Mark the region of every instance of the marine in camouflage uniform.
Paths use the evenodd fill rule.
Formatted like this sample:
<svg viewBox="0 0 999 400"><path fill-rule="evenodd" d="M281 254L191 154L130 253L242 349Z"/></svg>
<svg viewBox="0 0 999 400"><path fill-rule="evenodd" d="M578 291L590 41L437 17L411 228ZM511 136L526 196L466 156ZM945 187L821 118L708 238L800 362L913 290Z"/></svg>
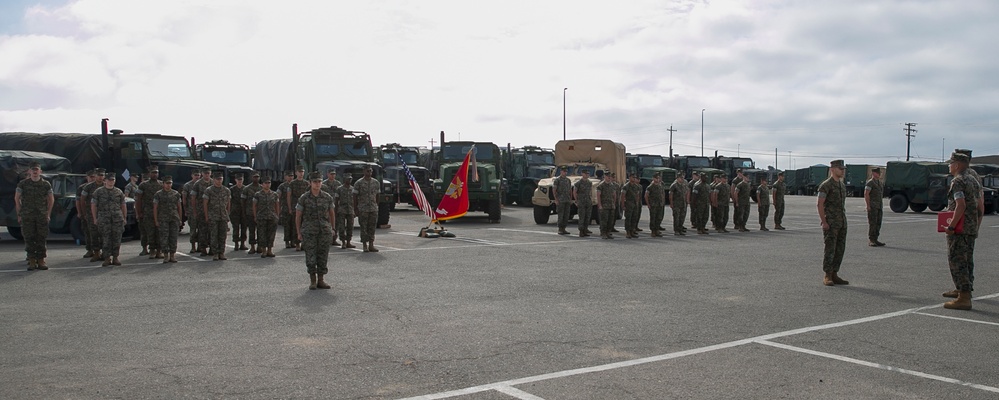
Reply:
<svg viewBox="0 0 999 400"><path fill-rule="evenodd" d="M687 211L687 203L688 187L683 177L682 173L678 173L675 181L669 186L669 194L670 198L669 203L672 211L674 235L678 236L685 235L686 229L684 225Z"/></svg>
<svg viewBox="0 0 999 400"><path fill-rule="evenodd" d="M984 211L983 199L981 198L982 188L979 180L969 173L970 156L956 151L950 159L950 173L954 176L948 192L948 209L955 214L946 227L949 266L955 290L943 293L943 296L957 298L943 304L947 309L972 310L972 295L974 280L974 249ZM955 231L958 225L963 225L961 232Z"/></svg>
<svg viewBox="0 0 999 400"><path fill-rule="evenodd" d="M709 218L710 196L710 183L708 182L707 175L702 173L699 181L695 185L691 195L692 199L696 197L696 201L691 200L694 205L692 212L696 214L696 225L695 227L699 234L708 234L706 227Z"/></svg>
<svg viewBox="0 0 999 400"><path fill-rule="evenodd" d="M744 176L740 176L740 180L733 193L736 198L735 210L735 222L737 230L744 232L750 231L746 227L750 215L751 187L748 179Z"/></svg>
<svg viewBox="0 0 999 400"><path fill-rule="evenodd" d="M244 211L245 224L248 235L247 236L250 246L248 254L254 254L258 253L257 247L258 239L257 225L254 217L253 206L253 202L255 194L262 189L260 182L260 173L254 172L251 176L251 183L243 188L240 195L243 203Z"/></svg>
<svg viewBox="0 0 999 400"><path fill-rule="evenodd" d="M280 212L280 199L278 194L274 191L270 190L271 180L265 180L261 186L261 190L257 191L253 196L252 205L255 222L257 229L258 246L257 251L263 257L274 257L272 249L274 243Z"/></svg>
<svg viewBox="0 0 999 400"><path fill-rule="evenodd" d="M626 238L638 238L638 224L641 214L642 204L642 188L635 174L631 174L627 183L624 184L621 189L621 202L624 210L626 234Z"/></svg>
<svg viewBox="0 0 999 400"><path fill-rule="evenodd" d="M823 230L824 244L823 269L825 273L823 283L828 286L839 284L845 285L849 282L840 278L838 274L844 256L847 233L847 221L845 213L845 203L846 189L842 180L845 173L845 168L843 160L833 160L830 166L830 176L818 186L818 194L817 207Z"/></svg>
<svg viewBox="0 0 999 400"><path fill-rule="evenodd" d="M99 228L102 244L103 266L114 265L120 265L119 254L124 227L126 220L126 206L124 193L114 186L115 180L115 173L109 173L104 177L103 186L94 191L91 200L93 217Z"/></svg>
<svg viewBox="0 0 999 400"><path fill-rule="evenodd" d="M290 182L286 189L288 198L286 199L290 205L289 212L290 213L289 218L292 229L296 229L294 222L294 214L298 199L309 190L310 185L304 178L304 167L300 166L296 170L296 179ZM292 235L291 240L291 245L295 247L297 251L302 251L301 241L298 239L297 235Z"/></svg>
<svg viewBox="0 0 999 400"><path fill-rule="evenodd" d="M294 233L293 205L289 205L289 196L290 184L294 178L294 172L290 171L285 171L284 181L276 189L280 199L281 211L279 218L279 223L282 227L283 233L283 240L285 244L285 248L290 248L294 247L292 244Z"/></svg>
<svg viewBox="0 0 999 400"><path fill-rule="evenodd" d="M77 187L75 204L77 213L77 217L80 221L80 226L84 237L85 243L86 253L82 258L89 258L93 256L93 252L90 247L92 242L90 235L90 231L89 227L91 216L90 207L89 203L85 201L83 194L85 187L96 179L96 172L90 169L87 173L86 181Z"/></svg>
<svg viewBox="0 0 999 400"><path fill-rule="evenodd" d="M240 174L236 174L234 178L235 184L229 187L231 199L230 204L230 223L232 227L232 237L234 244L234 250L249 250L245 245L247 237L247 209L244 198L243 191L247 188L243 184L244 177Z"/></svg>
<svg viewBox="0 0 999 400"><path fill-rule="evenodd" d="M29 165L28 178L22 180L17 184L14 197L17 219L20 224L24 242L29 271L36 269L44 270L48 269L45 259L47 255L46 243L49 231L49 224L54 203L54 196L51 183L41 177L41 168L39 163L33 162Z"/></svg>
<svg viewBox="0 0 999 400"><path fill-rule="evenodd" d="M581 173L581 178L573 184L572 193L577 208L578 216L578 223L579 237L586 237L590 236L591 232L588 227L592 218L592 209L593 205L592 192L592 183L589 179L589 171L584 169Z"/></svg>
<svg viewBox="0 0 999 400"><path fill-rule="evenodd" d="M142 250L139 255L149 255L151 259L164 257L159 246L158 230L155 225L154 216L153 198L156 192L162 190L162 184L158 178L158 168L155 166L151 166L148 172L149 179L141 183L136 192L138 196L135 203L136 211L136 215L139 219L139 225L141 233L141 242Z"/></svg>
<svg viewBox="0 0 999 400"><path fill-rule="evenodd" d="M687 184L687 190L689 202L690 214L690 222L693 229L698 230L698 226L696 208L697 197L695 193L694 194L694 189L700 181L700 173L694 172L691 179Z"/></svg>
<svg viewBox="0 0 999 400"><path fill-rule="evenodd" d="M379 251L373 245L377 223L378 209L377 196L379 192L379 181L372 177L372 170L369 166L364 168L364 177L354 182L355 212L356 212L361 231L362 249L366 252L375 252Z"/></svg>
<svg viewBox="0 0 999 400"><path fill-rule="evenodd" d="M212 181L211 170L207 168L202 169L202 179L197 182L194 186L192 202L198 209L197 213L198 215L197 221L198 227L198 248L201 256L207 256L211 250L213 254L215 249L210 249L211 237L208 219L204 211L204 195L206 190L213 185Z"/></svg>
<svg viewBox="0 0 999 400"><path fill-rule="evenodd" d="M213 260L226 260L225 254L226 239L228 235L228 226L231 210L231 194L230 189L222 185L224 174L219 171L213 175L213 185L207 188L204 192L203 198L204 202L204 212L207 217L207 230L211 242L210 246L213 256Z"/></svg>
<svg viewBox="0 0 999 400"><path fill-rule="evenodd" d="M653 181L646 187L645 196L646 203L649 209L651 237L662 237L660 227L664 218L664 214L666 201L666 190L661 179L661 175L657 173L653 176Z"/></svg>
<svg viewBox="0 0 999 400"><path fill-rule="evenodd" d="M159 249L162 253L163 263L176 263L176 255L178 238L183 210L181 193L172 188L173 180L171 176L166 176L162 181L162 188L153 196L152 203L154 224L158 230Z"/></svg>
<svg viewBox="0 0 999 400"><path fill-rule="evenodd" d="M608 239L613 239L612 232L616 211L616 205L618 202L617 188L609 174L605 173L603 181L596 186L601 238Z"/></svg>
<svg viewBox="0 0 999 400"><path fill-rule="evenodd" d="M355 216L354 209L354 188L352 187L350 177L346 177L343 184L337 187L334 192L336 221L335 226L336 232L341 241L341 249L357 248L351 243Z"/></svg>
<svg viewBox="0 0 999 400"><path fill-rule="evenodd" d="M731 197L731 186L726 182L728 178L724 175L721 175L720 183L717 185L718 195L718 227L722 233L728 233L727 228L726 228L729 221Z"/></svg>
<svg viewBox="0 0 999 400"><path fill-rule="evenodd" d="M335 209L336 207L336 200L337 194L336 190L343 185L336 179L337 171L334 169L329 169L327 173L328 178L322 182L322 190L334 197L335 203ZM334 232L339 232L338 223L339 225L339 216L333 226ZM337 241L336 235L335 234L331 245L336 246L340 245ZM339 211L335 210L337 213L339 215Z"/></svg>
<svg viewBox="0 0 999 400"><path fill-rule="evenodd" d="M759 219L760 229L762 231L770 231L766 226L766 222L769 216L770 202L770 190L767 182L765 176L761 180L761 182L757 189L757 199Z"/></svg>
<svg viewBox="0 0 999 400"><path fill-rule="evenodd" d="M785 229L782 224L784 214L786 187L784 179L784 172L778 172L777 181L774 183L772 192L773 196L774 219L775 225L775 229L781 230Z"/></svg>
<svg viewBox="0 0 999 400"><path fill-rule="evenodd" d="M310 291L317 288L330 289L329 285L324 281L324 275L328 273L328 257L333 235L332 225L335 220L334 202L333 197L321 189L322 179L318 172L312 172L309 177L310 189L298 198L296 209L296 225L298 232L297 237L305 250L307 271L310 276Z"/></svg>
<svg viewBox="0 0 999 400"><path fill-rule="evenodd" d="M103 247L102 239L103 237L98 226L97 221L93 218L94 213L89 213L88 222L85 227L89 230L88 246L92 255L90 262L102 261L105 257L101 253ZM92 195L99 189L104 186L105 174L105 169L99 168L94 170L96 175L94 181L85 185L81 193L83 204L92 205Z"/></svg>
<svg viewBox="0 0 999 400"><path fill-rule="evenodd" d="M199 219L198 214L199 207L196 206L201 203L194 200L194 195L195 186L201 179L201 171L196 169L191 172L191 179L182 186L181 194L183 197L183 206L185 214L187 218L187 224L189 228L189 241L192 247L190 253L197 253Z"/></svg>
<svg viewBox="0 0 999 400"><path fill-rule="evenodd" d="M880 231L883 215L883 185L880 178L880 168L874 168L872 171L872 178L865 183L864 194L869 225L869 246L876 247L884 246L886 244L879 241Z"/></svg>
<svg viewBox="0 0 999 400"><path fill-rule="evenodd" d="M560 175L552 180L552 186L553 196L556 207L558 234L562 235L569 234L566 230L567 225L570 218L571 205L571 196L572 184L570 179L566 176L567 168L563 165L560 169Z"/></svg>
<svg viewBox="0 0 999 400"><path fill-rule="evenodd" d="M135 174L131 174L129 177L130 182L126 185L123 191L126 197L134 199L136 198L139 185L138 180L139 176Z"/></svg>

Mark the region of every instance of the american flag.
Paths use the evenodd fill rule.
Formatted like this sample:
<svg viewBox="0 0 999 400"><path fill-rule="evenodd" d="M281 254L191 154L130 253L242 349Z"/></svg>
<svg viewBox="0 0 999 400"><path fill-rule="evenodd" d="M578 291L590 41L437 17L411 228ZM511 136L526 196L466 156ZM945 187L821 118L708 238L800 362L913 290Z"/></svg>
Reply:
<svg viewBox="0 0 999 400"><path fill-rule="evenodd" d="M413 196L419 208L433 221L435 220L433 208L428 202L417 181L404 161L400 157L399 160L409 183L413 190Z"/></svg>

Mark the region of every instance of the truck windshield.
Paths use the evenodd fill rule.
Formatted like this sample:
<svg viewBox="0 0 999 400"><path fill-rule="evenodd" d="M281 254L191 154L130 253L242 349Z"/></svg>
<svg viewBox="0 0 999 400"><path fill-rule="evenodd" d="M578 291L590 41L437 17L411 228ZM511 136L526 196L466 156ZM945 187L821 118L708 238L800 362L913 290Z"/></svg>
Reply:
<svg viewBox="0 0 999 400"><path fill-rule="evenodd" d="M472 145L469 144L465 145L444 145L442 150L444 161L448 162L459 161L463 161L465 156L472 147ZM488 146L483 148L481 145L476 147L473 155L477 161L492 161L494 158L494 149L490 149Z"/></svg>
<svg viewBox="0 0 999 400"><path fill-rule="evenodd" d="M737 158L733 160L736 168L751 169L755 168L754 167L753 161L751 159Z"/></svg>
<svg viewBox="0 0 999 400"><path fill-rule="evenodd" d="M418 165L418 154L415 152L408 152L404 151L399 153L391 150L386 150L382 156L383 163L386 165L395 165L398 159L397 154L401 155L401 159L408 165L413 166Z"/></svg>
<svg viewBox="0 0 999 400"><path fill-rule="evenodd" d="M205 161L208 161L221 164L234 165L249 165L249 155L247 151L235 149L214 149L206 148L202 155Z"/></svg>
<svg viewBox="0 0 999 400"><path fill-rule="evenodd" d="M190 150L185 139L177 138L146 138L146 144L151 158L184 159L190 159L191 155Z"/></svg>
<svg viewBox="0 0 999 400"><path fill-rule="evenodd" d="M689 157L688 160L688 166L691 168L704 168L709 167L709 160L705 157Z"/></svg>
<svg viewBox="0 0 999 400"><path fill-rule="evenodd" d="M656 156L638 156L638 163L643 167L660 167L664 166L664 163L662 157Z"/></svg>
<svg viewBox="0 0 999 400"><path fill-rule="evenodd" d="M347 144L333 143L315 143L315 154L318 156L337 156L341 154L353 157L365 157L369 155L368 147L365 143L362 142L354 144L346 143Z"/></svg>
<svg viewBox="0 0 999 400"><path fill-rule="evenodd" d="M554 165L554 155L551 153L527 153L526 157L528 164L543 165Z"/></svg>

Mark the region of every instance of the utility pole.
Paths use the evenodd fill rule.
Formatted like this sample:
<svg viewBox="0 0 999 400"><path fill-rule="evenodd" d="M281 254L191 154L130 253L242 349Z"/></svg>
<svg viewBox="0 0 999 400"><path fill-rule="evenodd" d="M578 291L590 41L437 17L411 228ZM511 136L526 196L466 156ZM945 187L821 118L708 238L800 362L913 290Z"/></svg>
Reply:
<svg viewBox="0 0 999 400"><path fill-rule="evenodd" d="M670 124L670 128L668 130L670 133L669 141L670 145L669 150L669 159L672 160L673 156L672 138L673 132L675 132L679 130L674 130Z"/></svg>
<svg viewBox="0 0 999 400"><path fill-rule="evenodd" d="M435 142L436 143L434 139L432 137L430 141L431 147L431 151L434 147Z"/></svg>
<svg viewBox="0 0 999 400"><path fill-rule="evenodd" d="M905 128L907 139L906 161L910 161L910 155L911 141L912 137L915 137L914 133L918 132L913 127L918 123L905 123Z"/></svg>

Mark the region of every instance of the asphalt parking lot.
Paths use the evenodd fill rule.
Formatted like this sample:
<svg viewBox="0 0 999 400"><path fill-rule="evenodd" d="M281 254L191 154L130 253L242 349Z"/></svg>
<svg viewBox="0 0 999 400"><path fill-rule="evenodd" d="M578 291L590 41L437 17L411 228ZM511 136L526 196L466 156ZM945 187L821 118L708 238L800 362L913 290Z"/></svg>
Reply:
<svg viewBox="0 0 999 400"><path fill-rule="evenodd" d="M941 293L952 289L943 236L935 231L935 213L885 213L881 248L868 248L862 199L848 198L849 237L841 275L852 283L847 286L823 287L821 265L822 241L813 197L790 196L784 231L650 238L644 213L642 238L608 240L557 235L555 225L535 225L530 208L506 207L500 224L488 224L482 212L447 224L457 238L425 239L414 235L425 222L421 213L405 209L392 213L392 228L377 231L378 253L331 249L331 291L309 291L303 253L283 248L267 259L231 251L223 263L179 252L177 265L139 257L139 242L125 242L121 267L102 267L81 258L85 250L59 235L49 242L49 271L26 272L22 244L3 234L0 246L0 367L0 398L296 398L613 399L704 398L999 398L999 274L996 270L998 216L987 216L977 243L974 311L943 310ZM179 249L190 249L184 233Z"/></svg>

